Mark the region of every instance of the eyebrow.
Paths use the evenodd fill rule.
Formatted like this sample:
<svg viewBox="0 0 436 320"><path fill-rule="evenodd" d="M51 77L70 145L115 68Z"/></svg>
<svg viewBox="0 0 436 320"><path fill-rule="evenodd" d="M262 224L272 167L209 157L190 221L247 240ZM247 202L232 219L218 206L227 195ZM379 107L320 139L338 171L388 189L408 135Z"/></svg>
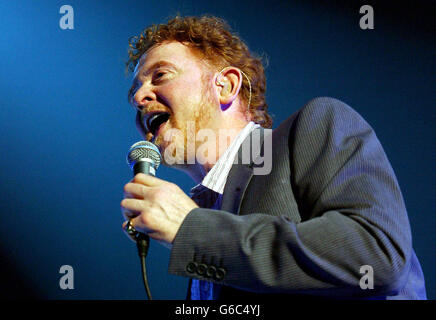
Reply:
<svg viewBox="0 0 436 320"><path fill-rule="evenodd" d="M162 66L169 66L177 68L174 64L168 61L164 60L159 60L151 65L147 70L146 72L138 72L134 79L133 84L128 93L128 100L130 104L131 102L131 100L138 83L137 77L140 75L146 76L148 75L157 68L161 67Z"/></svg>

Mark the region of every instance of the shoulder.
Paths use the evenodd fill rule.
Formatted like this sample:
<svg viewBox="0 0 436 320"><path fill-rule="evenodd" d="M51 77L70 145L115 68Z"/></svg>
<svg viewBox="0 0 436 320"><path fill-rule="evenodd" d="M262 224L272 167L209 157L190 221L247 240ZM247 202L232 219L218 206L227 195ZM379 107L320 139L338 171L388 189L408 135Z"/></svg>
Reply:
<svg viewBox="0 0 436 320"><path fill-rule="evenodd" d="M372 130L368 123L364 120L362 116L351 107L342 101L331 97L318 97L313 99L312 99L301 108L281 123L274 131L277 134L284 134L292 132L293 127L296 130L306 132L308 131L328 134L328 131L333 128L337 131L346 132L364 130Z"/></svg>
<svg viewBox="0 0 436 320"><path fill-rule="evenodd" d="M312 99L303 106L298 112L311 111L317 111L326 110L340 112L355 112L351 107L344 102L335 98L329 97L317 97Z"/></svg>
<svg viewBox="0 0 436 320"><path fill-rule="evenodd" d="M355 121L364 121L364 119L351 107L344 102L334 98L330 97L316 97L308 102L301 108L285 120L280 126L292 123L296 121L303 121L309 119L311 120L311 122L332 120L332 118L339 118L338 121L342 118L347 119L352 119Z"/></svg>

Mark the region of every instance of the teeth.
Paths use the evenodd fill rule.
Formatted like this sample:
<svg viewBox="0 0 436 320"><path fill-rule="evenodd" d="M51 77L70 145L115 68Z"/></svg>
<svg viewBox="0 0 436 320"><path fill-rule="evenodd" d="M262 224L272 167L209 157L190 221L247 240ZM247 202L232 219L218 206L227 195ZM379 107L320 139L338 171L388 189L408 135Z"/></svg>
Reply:
<svg viewBox="0 0 436 320"><path fill-rule="evenodd" d="M156 125L157 124L152 122L156 121L159 117L169 117L169 114L166 112L159 112L149 117L146 123L147 130L153 134L154 135L156 130L158 129L160 125L168 120L168 118L164 121L163 121ZM163 118L162 120L164 120ZM158 121L159 123L159 120Z"/></svg>
<svg viewBox="0 0 436 320"><path fill-rule="evenodd" d="M162 114L159 113L154 115L150 118L149 122L150 124L157 118Z"/></svg>

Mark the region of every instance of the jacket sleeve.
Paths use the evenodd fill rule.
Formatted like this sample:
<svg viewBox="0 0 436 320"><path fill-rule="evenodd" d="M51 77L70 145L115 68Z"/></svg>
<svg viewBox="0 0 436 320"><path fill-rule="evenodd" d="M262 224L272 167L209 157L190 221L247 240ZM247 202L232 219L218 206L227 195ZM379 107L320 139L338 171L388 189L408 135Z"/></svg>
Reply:
<svg viewBox="0 0 436 320"><path fill-rule="evenodd" d="M281 216L272 216L265 212L255 212L242 216L223 211L199 208L191 211L186 217L175 238L170 259L169 272L178 275L215 281L225 285L253 292L304 294L335 296L383 295L394 294L403 286L407 278L411 248L411 236L407 214L399 186L388 160L372 128L352 109L340 101L329 98L316 98L300 110L289 131L290 176L293 194L298 204L298 213L303 219L298 223L291 221L286 213ZM225 276L218 280L187 271L190 261L225 268ZM359 284L368 269L360 269L368 265L373 271L373 290L362 290Z"/></svg>

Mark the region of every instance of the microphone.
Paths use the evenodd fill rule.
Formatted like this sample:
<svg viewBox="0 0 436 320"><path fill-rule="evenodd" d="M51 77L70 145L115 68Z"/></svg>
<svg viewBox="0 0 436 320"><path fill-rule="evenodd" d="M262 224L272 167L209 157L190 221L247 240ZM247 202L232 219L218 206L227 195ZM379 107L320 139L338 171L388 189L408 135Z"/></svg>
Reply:
<svg viewBox="0 0 436 320"><path fill-rule="evenodd" d="M135 175L139 173L155 176L157 168L158 168L161 162L161 155L156 145L147 141L139 141L131 146L127 155L127 162ZM146 269L145 258L148 252L149 244L150 240L149 236L143 233L136 232L135 236L139 257L140 255L142 269L142 273L144 284L149 301L152 299L150 290L148 284L146 273Z"/></svg>
<svg viewBox="0 0 436 320"><path fill-rule="evenodd" d="M149 175L155 176L157 168L159 167L161 160L161 155L156 145L148 141L139 141L131 146L127 155L127 162L130 167L135 175L139 173L143 173ZM140 240L148 239L149 242L149 238L147 235L137 232L135 236L136 239L140 238Z"/></svg>
<svg viewBox="0 0 436 320"><path fill-rule="evenodd" d="M142 173L151 175L155 176L156 171L159 166L161 162L161 155L156 145L148 141L139 141L131 146L127 155L127 162L130 167L136 176L137 173Z"/></svg>

